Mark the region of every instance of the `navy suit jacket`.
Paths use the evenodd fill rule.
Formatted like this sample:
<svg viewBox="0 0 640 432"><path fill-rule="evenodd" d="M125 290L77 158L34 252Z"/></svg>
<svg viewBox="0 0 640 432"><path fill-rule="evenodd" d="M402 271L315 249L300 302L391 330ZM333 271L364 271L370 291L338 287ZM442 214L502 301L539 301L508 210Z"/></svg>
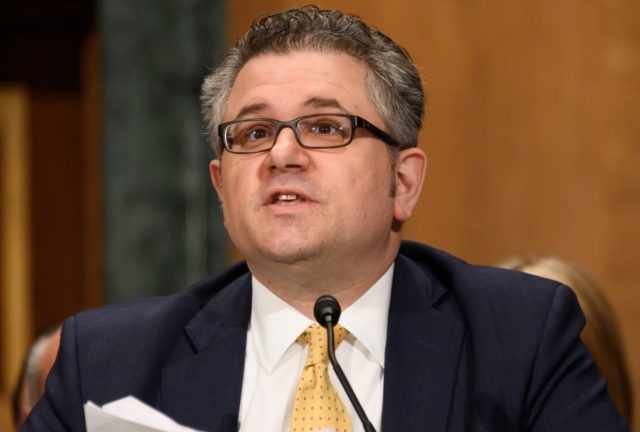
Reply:
<svg viewBox="0 0 640 432"><path fill-rule="evenodd" d="M384 378L382 430L387 432L428 431L626 431L626 426L606 392L606 385L578 337L584 322L573 292L559 283L510 271L470 265L442 252L416 243L404 242L396 260L389 314ZM146 299L123 305L114 305L78 314L64 323L59 354L48 380L45 392L21 431L84 431L83 405L88 399L100 405L131 394L184 424L207 431L237 431L248 323L251 309L251 278L245 263L239 263L216 277L201 282L188 290L169 297Z"/></svg>

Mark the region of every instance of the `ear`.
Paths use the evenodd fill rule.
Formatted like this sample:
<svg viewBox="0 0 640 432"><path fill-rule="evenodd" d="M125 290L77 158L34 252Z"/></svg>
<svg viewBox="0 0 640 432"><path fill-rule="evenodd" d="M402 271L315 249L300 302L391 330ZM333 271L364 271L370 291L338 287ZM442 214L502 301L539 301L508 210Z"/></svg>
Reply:
<svg viewBox="0 0 640 432"><path fill-rule="evenodd" d="M407 221L411 216L416 206L421 193L426 174L427 164L427 157L423 150L418 148L409 148L399 152L398 159L396 165L396 185L394 201L394 217L396 221L403 223Z"/></svg>
<svg viewBox="0 0 640 432"><path fill-rule="evenodd" d="M222 202L222 183L220 159L215 159L210 162L209 167L211 181L214 188L218 196L219 201Z"/></svg>

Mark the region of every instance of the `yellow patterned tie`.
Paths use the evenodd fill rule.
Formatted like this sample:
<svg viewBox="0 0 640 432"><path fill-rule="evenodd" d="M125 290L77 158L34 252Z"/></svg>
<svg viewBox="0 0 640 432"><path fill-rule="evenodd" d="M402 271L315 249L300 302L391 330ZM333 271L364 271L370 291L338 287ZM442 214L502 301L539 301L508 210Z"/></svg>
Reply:
<svg viewBox="0 0 640 432"><path fill-rule="evenodd" d="M296 339L299 344L309 344L308 354L295 396L290 432L312 432L321 431L352 432L351 425L348 413L338 395L329 378L328 369L327 338L326 330L317 324L312 324ZM334 330L334 340L336 348L348 335L348 331L340 325L335 325Z"/></svg>

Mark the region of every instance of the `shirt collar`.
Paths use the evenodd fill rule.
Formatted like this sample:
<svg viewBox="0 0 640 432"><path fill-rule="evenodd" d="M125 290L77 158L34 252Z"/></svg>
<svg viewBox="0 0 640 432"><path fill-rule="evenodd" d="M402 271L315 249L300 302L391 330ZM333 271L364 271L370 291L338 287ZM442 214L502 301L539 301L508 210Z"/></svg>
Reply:
<svg viewBox="0 0 640 432"><path fill-rule="evenodd" d="M252 307L250 329L252 340L255 347L258 360L267 373L271 373L276 367L283 355L301 333L314 322L282 300L252 276ZM394 265L392 264L384 275L352 305L343 311L339 322L364 346L383 369L385 354L388 316Z"/></svg>
<svg viewBox="0 0 640 432"><path fill-rule="evenodd" d="M354 303L343 311L339 321L369 352L381 367L384 368L388 316L394 269L393 263L382 277Z"/></svg>
<svg viewBox="0 0 640 432"><path fill-rule="evenodd" d="M271 373L276 367L278 362L287 349L292 345L297 337L313 322L274 294L254 277L252 275L252 307L250 327L250 331L259 363L267 373Z"/></svg>

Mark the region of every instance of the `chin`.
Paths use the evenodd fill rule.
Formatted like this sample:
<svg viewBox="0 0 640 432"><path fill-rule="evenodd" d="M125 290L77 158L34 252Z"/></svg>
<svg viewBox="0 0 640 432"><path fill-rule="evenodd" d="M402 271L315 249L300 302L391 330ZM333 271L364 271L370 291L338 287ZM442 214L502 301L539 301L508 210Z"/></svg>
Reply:
<svg viewBox="0 0 640 432"><path fill-rule="evenodd" d="M276 253L268 253L264 255L271 261L275 263L284 264L290 264L292 265L298 263L312 260L312 257L307 254L299 252L280 252Z"/></svg>
<svg viewBox="0 0 640 432"><path fill-rule="evenodd" d="M276 263L287 264L293 264L312 260L320 255L319 251L313 249L307 244L298 244L274 245L272 244L261 250L261 255L271 261Z"/></svg>

